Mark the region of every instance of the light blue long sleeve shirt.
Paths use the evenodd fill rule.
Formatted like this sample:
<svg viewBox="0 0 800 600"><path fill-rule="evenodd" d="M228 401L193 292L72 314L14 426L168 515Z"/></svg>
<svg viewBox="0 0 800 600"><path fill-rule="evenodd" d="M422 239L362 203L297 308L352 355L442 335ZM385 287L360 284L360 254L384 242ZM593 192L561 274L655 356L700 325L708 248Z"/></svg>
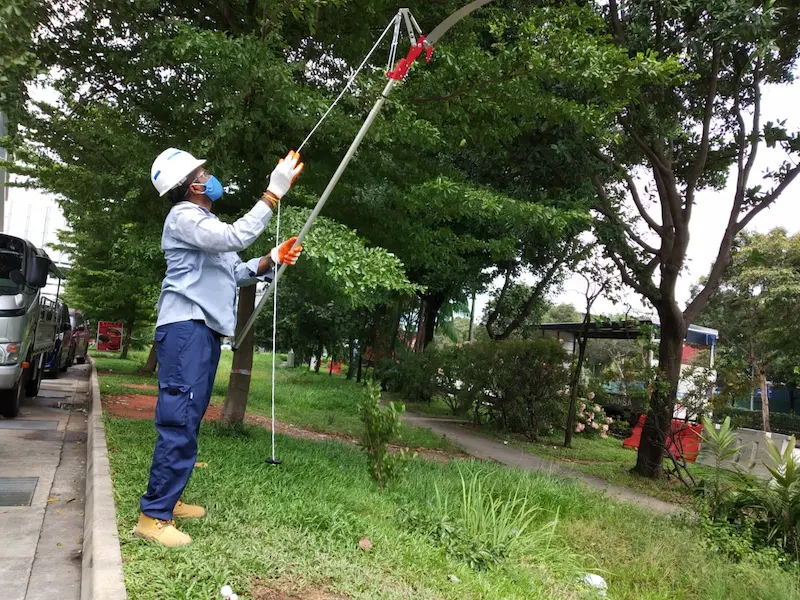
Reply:
<svg viewBox="0 0 800 600"><path fill-rule="evenodd" d="M237 286L245 286L273 279L274 269L257 277L259 257L243 263L236 253L250 246L264 230L273 213L263 201L258 201L252 209L233 224L222 223L212 212L185 200L176 204L166 218L162 235L162 249L165 254L167 268L158 304L157 326L188 320L202 320L211 329L224 336L234 335Z"/></svg>

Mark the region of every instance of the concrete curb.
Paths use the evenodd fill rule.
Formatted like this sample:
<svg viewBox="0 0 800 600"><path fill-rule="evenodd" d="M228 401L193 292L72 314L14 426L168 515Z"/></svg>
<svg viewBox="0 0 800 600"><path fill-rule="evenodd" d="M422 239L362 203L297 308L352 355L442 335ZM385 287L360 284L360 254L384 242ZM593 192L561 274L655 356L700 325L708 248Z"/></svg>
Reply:
<svg viewBox="0 0 800 600"><path fill-rule="evenodd" d="M99 382L96 367L92 361L90 388L90 406L87 427L87 474L81 585L81 600L125 600L127 596L124 581L115 506L113 497L107 446L104 430Z"/></svg>

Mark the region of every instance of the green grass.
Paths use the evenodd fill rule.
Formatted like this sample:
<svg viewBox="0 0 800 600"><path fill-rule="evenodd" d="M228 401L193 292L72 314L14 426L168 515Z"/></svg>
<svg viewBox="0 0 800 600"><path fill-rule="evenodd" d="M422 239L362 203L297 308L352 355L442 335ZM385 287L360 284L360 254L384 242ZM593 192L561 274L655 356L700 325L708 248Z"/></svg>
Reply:
<svg viewBox="0 0 800 600"><path fill-rule="evenodd" d="M281 466L276 468L262 463L269 450L269 432L248 427L245 436L232 437L215 424L203 424L199 458L210 466L195 472L185 494L186 501L202 503L210 510L207 519L179 523L194 540L189 547L169 550L131 537L138 514L138 499L145 487L155 437L152 422L107 418L106 424L126 584L130 600L205 599L217 597L221 585L230 584L243 600L252 600L251 589L254 578L281 578L314 586L324 586L351 599L589 599L576 585L577 578L586 571L602 574L610 584L608 597L617 600L800 600L799 573L753 563L734 564L702 547L699 531L689 524L667 520L612 501L599 494L559 480L488 464L457 461L445 465L419 460L411 460L407 473L388 491L381 494L367 472L366 459L355 447L337 442L319 442L279 437ZM476 572L400 516L414 512L436 519L436 488L445 496L457 515L462 486L459 470L484 472L496 499L521 494L535 511L529 528L540 531L558 519L549 543L538 541L530 554L509 558L494 568ZM366 535L375 546L369 554L358 549L359 538Z"/></svg>
<svg viewBox="0 0 800 600"><path fill-rule="evenodd" d="M316 374L303 367L292 369L276 368L276 419L281 422L316 431L359 436L362 429L357 406L363 390L354 380L346 380L343 375ZM124 383L152 383L156 380L151 376L136 375L146 360L147 352L131 352L128 359L122 361L117 355L93 354L93 358L100 372L101 393L108 395L140 394L147 395L158 395L156 390L143 390L127 387ZM254 358L247 412L271 416L271 354L257 354ZM412 427L402 423L399 441L411 447L452 449L452 445L427 429ZM227 390L233 355L232 351L223 351L215 382L212 402L223 404ZM109 371L114 375L103 374Z"/></svg>
<svg viewBox="0 0 800 600"><path fill-rule="evenodd" d="M560 461L575 470L602 478L614 484L670 502L685 504L692 502L692 491L675 478L656 480L644 478L630 472L636 461L636 450L623 448L621 440L609 436L605 439L574 434L572 441L572 448L565 448L563 434L542 437L539 442L531 443L509 434L493 432L490 434L496 439L506 440L512 445L537 456ZM712 469L700 465L690 464L691 474L698 480L711 473Z"/></svg>

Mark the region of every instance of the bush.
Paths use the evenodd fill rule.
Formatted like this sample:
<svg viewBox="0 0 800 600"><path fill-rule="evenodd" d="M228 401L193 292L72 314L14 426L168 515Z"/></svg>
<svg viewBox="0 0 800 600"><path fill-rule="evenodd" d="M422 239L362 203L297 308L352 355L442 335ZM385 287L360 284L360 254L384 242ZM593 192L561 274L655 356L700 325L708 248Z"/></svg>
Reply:
<svg viewBox="0 0 800 600"><path fill-rule="evenodd" d="M387 444L392 440L398 438L400 429L400 416L404 410L404 405L397 406L391 402L385 407L380 406L381 395L380 386L376 386L369 381L359 407L364 427L364 431L359 442L359 446L364 449L369 459L370 472L382 491L386 485L398 475L405 457L405 452L395 455L388 455L387 450Z"/></svg>
<svg viewBox="0 0 800 600"><path fill-rule="evenodd" d="M629 437L632 433L632 429L631 424L624 420L613 420L609 427L609 434L614 437L620 439L625 439Z"/></svg>
<svg viewBox="0 0 800 600"><path fill-rule="evenodd" d="M541 339L532 341L484 341L441 349L430 347L420 354L405 353L394 366L389 367L384 374L391 382L392 389L402 392L410 401L428 401L435 395L441 395L454 414L464 414L473 409L476 424L487 418L509 432L520 433L532 440L563 426L569 399L561 393L568 383L567 354L556 340Z"/></svg>
<svg viewBox="0 0 800 600"><path fill-rule="evenodd" d="M598 435L602 438L607 438L609 429L613 421L605 412L599 404L594 404L594 394L590 393L588 399L584 398L579 398L576 413L576 419L575 432L590 436Z"/></svg>
<svg viewBox="0 0 800 600"><path fill-rule="evenodd" d="M770 460L764 464L772 476L772 480L761 480L742 474L730 474L720 466L738 452L730 417L726 417L720 429L716 430L708 419L703 417L703 441L715 460L714 477L703 482L699 489L703 495L703 517L712 523L720 523L721 530L707 528L707 537L725 552L734 555L747 546L778 550L796 561L800 559L800 465L793 455L795 439L791 439L784 452L780 453L771 439L766 439ZM727 534L732 532L745 536L742 546L732 544L723 546L718 539L720 531Z"/></svg>
<svg viewBox="0 0 800 600"><path fill-rule="evenodd" d="M726 417L730 417L732 426L736 428L747 428L759 430L762 429L762 415L761 411L754 411L727 406L719 408L714 408L713 413L714 421L718 422L723 421ZM770 423L772 432L792 436L790 435L800 436L800 415L788 413L780 413L774 412L770 414Z"/></svg>
<svg viewBox="0 0 800 600"><path fill-rule="evenodd" d="M488 404L490 418L506 430L515 433L520 433L530 440L535 441L543 434L551 434L554 430L563 428L568 408L568 397L562 394L568 383L567 354L555 339L539 339L531 341L484 342L493 345L494 354L492 363L480 365L481 373L475 375L483 379L483 401Z"/></svg>
<svg viewBox="0 0 800 600"><path fill-rule="evenodd" d="M437 372L440 366L441 358L439 351L434 346L429 346L423 353L416 353L407 349L401 350L394 359L390 358L383 358L381 364L381 376L386 382L388 389L402 393L409 402L430 402L432 397L438 393Z"/></svg>

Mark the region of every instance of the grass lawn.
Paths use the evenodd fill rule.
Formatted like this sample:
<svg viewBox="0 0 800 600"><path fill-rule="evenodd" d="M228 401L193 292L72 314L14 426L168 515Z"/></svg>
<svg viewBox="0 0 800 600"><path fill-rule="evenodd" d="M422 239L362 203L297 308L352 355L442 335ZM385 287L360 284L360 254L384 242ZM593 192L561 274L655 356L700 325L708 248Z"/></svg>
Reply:
<svg viewBox="0 0 800 600"><path fill-rule="evenodd" d="M799 600L800 573L754 563L735 564L703 547L698 529L689 524L660 518L556 479L491 465L457 460L445 465L416 459L397 484L382 494L369 477L365 458L353 445L280 437L282 465L274 468L262 462L269 449L269 432L248 426L245 436L232 437L214 422L202 425L199 460L210 463L208 469L196 469L184 499L204 504L210 511L206 519L179 523L194 540L189 547L169 550L132 537L140 495L145 488L155 434L152 422L107 418L106 424L126 584L130 600L213 599L223 584L230 584L243 600L306 598L397 599L577 599L597 597L579 589L575 581L586 572L600 573L609 583L608 597L617 600ZM449 523L451 528L462 529L459 515L461 487L459 469L468 473L480 470L495 499L507 499L515 492L536 509L527 535L529 549L485 570L472 570L460 553L450 554L419 522L402 518L404 514L424 515L426 522ZM360 537L367 536L374 546L369 553L358 549ZM267 591L262 587L295 591L292 596ZM449 508L435 502L437 487ZM322 588L337 596L313 595Z"/></svg>
<svg viewBox="0 0 800 600"><path fill-rule="evenodd" d="M571 468L606 480L610 482L666 501L685 504L692 501L691 491L675 479L656 481L640 477L630 472L636 461L636 450L623 448L621 440L610 436L606 439L573 434L572 448L563 447L564 436L563 432L550 436L541 437L539 442L529 442L524 437L501 432L486 427L476 431L491 438L504 441L527 452L543 458L560 461ZM415 403L407 405L410 411L434 417L452 417L451 411L440 397L436 397L429 403ZM710 474L714 471L702 465L690 464L690 470L696 481Z"/></svg>
<svg viewBox="0 0 800 600"><path fill-rule="evenodd" d="M362 428L357 406L363 390L354 380L346 380L343 375L316 374L301 366L294 369L276 368L276 419L281 422L316 431L359 436ZM101 393L107 395L143 394L157 396L157 390L132 388L128 385L156 384L155 376L137 374L147 359L147 352L131 352L128 359L122 361L117 354L91 353L100 374ZM257 354L254 358L247 412L271 416L271 354ZM401 429L401 443L413 447L450 449L453 445L426 429L411 427L404 424ZM233 355L232 351L223 351L215 382L212 403L223 403L226 395Z"/></svg>

